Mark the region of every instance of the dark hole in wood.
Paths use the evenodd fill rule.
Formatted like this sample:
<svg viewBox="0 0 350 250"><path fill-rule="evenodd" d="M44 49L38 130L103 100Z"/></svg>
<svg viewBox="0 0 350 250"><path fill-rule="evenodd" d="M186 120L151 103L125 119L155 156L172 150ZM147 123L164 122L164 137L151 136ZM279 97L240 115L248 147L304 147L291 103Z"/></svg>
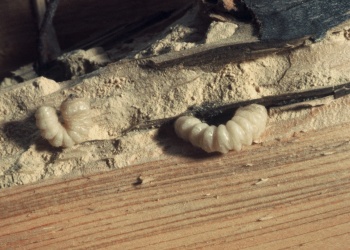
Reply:
<svg viewBox="0 0 350 250"><path fill-rule="evenodd" d="M205 0L206 3L215 5L218 4L218 0Z"/></svg>

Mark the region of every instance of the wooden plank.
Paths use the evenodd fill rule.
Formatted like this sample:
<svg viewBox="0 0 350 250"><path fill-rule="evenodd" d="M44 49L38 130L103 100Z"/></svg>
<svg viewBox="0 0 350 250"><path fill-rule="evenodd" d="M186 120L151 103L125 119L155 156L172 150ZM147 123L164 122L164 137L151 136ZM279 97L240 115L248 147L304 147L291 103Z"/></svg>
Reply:
<svg viewBox="0 0 350 250"><path fill-rule="evenodd" d="M29 249L92 249L191 249L195 248L216 249L286 249L290 248L311 249L346 249L350 240L350 124L344 124L314 132L304 133L285 141L275 141L246 148L241 152L231 152L225 155L202 155L198 150L190 157L173 156L166 160L68 180L53 180L37 184L5 189L0 192L0 219L1 223L0 242L0 249L13 249L17 247Z"/></svg>

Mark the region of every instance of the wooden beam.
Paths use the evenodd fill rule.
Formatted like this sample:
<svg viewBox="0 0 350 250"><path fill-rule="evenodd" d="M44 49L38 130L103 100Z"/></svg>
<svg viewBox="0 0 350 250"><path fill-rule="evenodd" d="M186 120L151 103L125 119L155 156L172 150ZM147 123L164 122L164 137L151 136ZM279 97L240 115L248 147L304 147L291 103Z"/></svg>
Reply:
<svg viewBox="0 0 350 250"><path fill-rule="evenodd" d="M48 181L37 184L5 189L0 192L0 249L24 248L29 249L85 249L89 248L138 249L191 249L195 248L218 249L279 249L284 248L319 249L344 249L348 246L350 235L350 137L349 123L313 132L302 133L288 140L276 141L249 147L240 152L231 152L225 155L204 155L198 150L189 157L174 156L164 160L74 179Z"/></svg>

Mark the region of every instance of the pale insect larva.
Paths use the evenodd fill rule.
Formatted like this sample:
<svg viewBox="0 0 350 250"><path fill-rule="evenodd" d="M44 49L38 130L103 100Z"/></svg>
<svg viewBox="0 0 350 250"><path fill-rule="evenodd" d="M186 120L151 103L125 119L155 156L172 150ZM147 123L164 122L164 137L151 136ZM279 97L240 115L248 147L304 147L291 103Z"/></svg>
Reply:
<svg viewBox="0 0 350 250"><path fill-rule="evenodd" d="M84 141L88 135L92 123L89 103L85 99L79 98L69 98L61 104L60 109L63 121L63 124L61 124L54 108L47 106L43 106L38 109L35 114L37 127L40 129L42 136L50 142L50 144L56 147L71 147L76 144Z"/></svg>
<svg viewBox="0 0 350 250"><path fill-rule="evenodd" d="M227 122L226 125L210 126L196 118L191 116L183 116L178 118L175 123L175 131L178 136L183 139L190 142L195 146L201 148L208 153L213 152L217 152L226 153L230 150L240 151L243 145L251 145L253 141L257 140L265 130L267 122L268 116L266 108L264 106L256 104L252 104L248 106L239 108L236 112L232 119Z"/></svg>

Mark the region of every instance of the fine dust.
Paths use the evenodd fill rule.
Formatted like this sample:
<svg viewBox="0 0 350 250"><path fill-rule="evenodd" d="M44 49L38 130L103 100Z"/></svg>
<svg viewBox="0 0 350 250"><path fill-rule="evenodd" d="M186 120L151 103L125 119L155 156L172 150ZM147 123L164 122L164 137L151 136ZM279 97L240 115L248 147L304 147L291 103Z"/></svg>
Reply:
<svg viewBox="0 0 350 250"><path fill-rule="evenodd" d="M329 33L323 40L283 54L273 54L251 61L227 64L218 71L206 71L198 67L182 67L181 65L158 70L142 67L134 60L122 60L108 65L91 72L81 71L79 67L72 66L70 79L59 83L41 76L18 84L3 84L0 91L0 187L7 187L35 182L39 180L61 176L77 176L164 159L178 155L190 155L190 151L199 152L175 137L170 125L161 129L137 130L126 133L130 128L149 121L177 116L186 111L191 107L200 107L207 103L220 105L325 86L333 86L345 83L350 81L350 52L349 30L345 28L337 28ZM35 123L34 113L38 107L45 104L56 108L71 94L88 99L91 105L91 115L95 125L91 127L88 141L70 148L53 148L48 142L41 138ZM219 23L215 21L197 29L190 14L160 34L146 49L131 53L135 57L153 56L172 51L178 51L232 36L238 25L231 23ZM325 106L308 110L279 112L271 116L265 140L280 138L289 129L285 136L291 136L292 133L304 130L317 129L340 122L349 122L350 115L338 116L329 112ZM344 98L343 104L333 102L329 104L346 113L349 100ZM79 51L74 53L80 64L90 54ZM293 121L305 117L312 117L297 124ZM95 60L106 63L107 59L103 57ZM299 126L292 130L292 124ZM99 48L97 54L103 54Z"/></svg>

